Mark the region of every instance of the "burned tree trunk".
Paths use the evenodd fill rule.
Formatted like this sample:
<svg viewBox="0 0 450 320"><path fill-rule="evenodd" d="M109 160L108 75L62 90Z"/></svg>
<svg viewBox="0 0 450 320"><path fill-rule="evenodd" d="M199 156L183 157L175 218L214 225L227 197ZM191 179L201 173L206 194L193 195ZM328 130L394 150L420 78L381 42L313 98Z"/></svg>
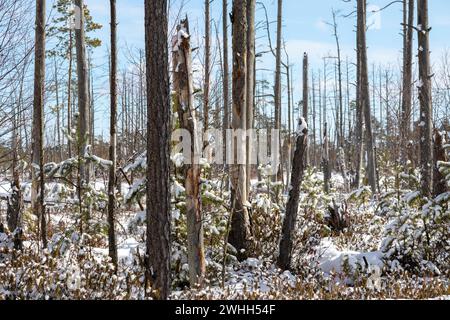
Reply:
<svg viewBox="0 0 450 320"><path fill-rule="evenodd" d="M246 144L244 139L240 140L238 136L238 141L233 141L233 153L234 157L231 169L231 203L232 213L231 228L228 239L230 244L233 245L238 252L238 258L245 259L249 253L251 231L250 224L247 186L246 179ZM233 111L232 128L236 133L240 130L246 131L246 83L247 61L247 12L241 8L246 8L247 4L247 0L233 0L233 7L233 88L232 92L233 100ZM243 163L238 163L239 159L244 160Z"/></svg>
<svg viewBox="0 0 450 320"><path fill-rule="evenodd" d="M306 122L302 117L299 122L299 126L297 130L296 147L294 152L294 156L292 166L291 182L288 202L286 208L286 213L283 222L281 239L279 249L278 265L281 269L286 270L290 268L292 253L292 249L294 238L294 231L296 222L299 203L300 187L303 178L305 167L305 161L308 139L308 130Z"/></svg>
<svg viewBox="0 0 450 320"><path fill-rule="evenodd" d="M189 151L190 157L184 166L184 181L186 196L186 210L188 241L188 253L189 275L191 287L198 285L202 285L204 279L206 266L204 253L202 212L201 203L201 194L200 190L201 186L200 177L201 169L199 163L201 146L198 146L195 138L198 130L197 119L195 110L193 81L192 76L192 60L189 29L189 24L187 18L177 26L177 33L172 40L173 86L175 93L174 102L180 123L180 127L187 130L193 139Z"/></svg>
<svg viewBox="0 0 450 320"><path fill-rule="evenodd" d="M145 0L145 33L146 55L147 99L147 193L147 236L146 241L148 261L147 262L146 283L150 282L154 298L161 299L168 299L170 292L170 260L171 252L170 244L171 224L170 187L169 181L170 167L170 143L171 121L170 92L167 38L168 32L167 0Z"/></svg>

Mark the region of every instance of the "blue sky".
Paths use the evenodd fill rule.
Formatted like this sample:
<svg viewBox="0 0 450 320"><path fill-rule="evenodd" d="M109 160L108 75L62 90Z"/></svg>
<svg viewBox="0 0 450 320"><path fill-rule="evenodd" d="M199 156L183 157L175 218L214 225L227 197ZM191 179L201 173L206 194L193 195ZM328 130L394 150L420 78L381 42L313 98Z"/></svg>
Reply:
<svg viewBox="0 0 450 320"><path fill-rule="evenodd" d="M330 28L326 23L332 21L331 14L332 9L340 10L340 14L348 14L354 10L354 3L345 3L340 0L284 0L283 34L293 63L300 61L303 51L309 51L313 62L320 61L320 56L334 51L335 47ZM401 48L400 24L402 15L401 4L395 4L380 14L381 18L380 28L370 30L368 34L369 59L376 62L391 63L397 62ZM118 0L119 37L120 43L143 48L144 33L143 19L144 17L143 0ZM430 21L433 28L431 35L431 45L435 54L450 46L448 42L448 31L450 27L450 2L446 0L430 0ZM86 0L96 20L104 25L103 31L98 32L98 36L108 45L109 1ZM203 32L203 16L204 0L184 0L183 15L188 14L195 32ZM354 18L338 18L340 36L344 53L352 56L354 44ZM220 27L222 4L222 0L213 0L211 7L211 17ZM275 21L276 13L276 0L262 0L268 9L271 21ZM376 7L384 7L391 0L370 0L367 5ZM171 0L172 4L171 16L174 17L180 7L181 0ZM262 9L257 9L257 20L264 18ZM275 32L274 25L271 32Z"/></svg>
<svg viewBox="0 0 450 320"><path fill-rule="evenodd" d="M303 52L309 52L312 70L318 70L322 65L322 56L335 55L336 47L330 26L326 23L332 21L331 9L339 10L341 16L348 14L354 10L356 1L346 3L340 0L284 0L283 35L293 68L294 91L295 101L299 101L301 64ZM402 4L395 4L380 13L379 18L369 13L369 21L373 18L378 24L367 33L369 65L376 64L390 65L399 70L401 63L402 38L401 34ZM138 48L144 48L144 0L117 0L119 27L119 48L131 47ZM429 0L430 23L433 28L431 34L432 62L438 64L445 49L450 48L448 37L450 26L450 0ZM103 40L104 45L94 54L95 62L99 65L104 63L106 49L109 45L109 1L85 0L88 5L95 20L104 25L103 30L97 32L97 36ZM190 20L191 31L194 35L194 42L201 42L203 30L203 16L204 0L185 0L181 16L188 15ZM354 57L355 36L354 31L355 17L345 18L338 16L338 29L344 59L347 55L351 61ZM222 0L214 0L211 5L211 17L221 31ZM269 21L275 21L276 15L276 0L259 0L265 4L269 12ZM263 51L267 50L267 39L263 30L258 31L257 50ZM169 25L173 26L176 15L179 11L182 0L171 0L171 21ZM274 63L272 55L265 55L260 62L259 68L273 68ZM392 0L368 0L369 10L384 6ZM264 15L261 6L257 6L257 21L263 20ZM275 40L275 25L271 25L272 40ZM271 72L266 78L272 79ZM228 0L230 8L232 0Z"/></svg>

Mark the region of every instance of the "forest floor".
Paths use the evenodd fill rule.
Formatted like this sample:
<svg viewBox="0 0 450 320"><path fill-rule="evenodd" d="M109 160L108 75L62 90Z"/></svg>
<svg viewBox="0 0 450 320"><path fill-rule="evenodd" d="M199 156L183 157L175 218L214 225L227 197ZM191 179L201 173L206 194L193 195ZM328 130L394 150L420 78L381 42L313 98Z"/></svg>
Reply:
<svg viewBox="0 0 450 320"><path fill-rule="evenodd" d="M205 221L205 244L207 263L206 285L202 288L189 288L186 242L186 229L183 214L183 187L175 181L173 191L172 299L416 299L450 299L448 223L437 233L431 235L438 244L434 245L415 237L411 248L408 239L415 222L405 220L401 227L398 222L404 209L396 210L400 198L388 192L374 201L366 187L347 194L341 191L342 177L333 174L331 195L323 195L320 174L311 172L304 183L305 192L301 196L291 271L281 271L276 266L278 244L286 196L279 185L264 181L253 181L252 221L254 244L251 257L241 262L234 257L235 251L229 246L224 271L223 239L226 232L228 214L223 202L227 195L219 181L206 181L203 190ZM13 250L14 244L13 233L4 230L0 235L0 299L73 299L144 299L145 213L140 211L135 203L122 204L117 222L119 270L115 275L109 259L104 205L95 205L92 215L86 223L90 230L79 233L80 220L76 210L77 204L70 201L70 189L59 183L47 184L47 201L58 205L47 206L49 242L47 250L38 249L36 219L27 207L23 215L23 248L21 252ZM338 230L330 220L330 206L336 209L344 226ZM0 198L6 199L10 192L9 182L4 179L0 184ZM97 181L94 187L99 198L105 187L104 181ZM29 200L29 182L22 185L25 200ZM0 223L5 221L5 200L0 210ZM402 192L402 203L410 200L411 192ZM132 187L122 184L123 199ZM435 261L424 259L423 252L429 256L433 255ZM448 221L448 206L444 215Z"/></svg>

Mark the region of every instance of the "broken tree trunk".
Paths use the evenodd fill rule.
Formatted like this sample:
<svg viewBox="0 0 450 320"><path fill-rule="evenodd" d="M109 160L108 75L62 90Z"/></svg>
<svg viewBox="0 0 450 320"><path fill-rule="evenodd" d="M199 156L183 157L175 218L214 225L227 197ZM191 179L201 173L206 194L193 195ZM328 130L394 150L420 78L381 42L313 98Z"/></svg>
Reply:
<svg viewBox="0 0 450 320"><path fill-rule="evenodd" d="M281 239L279 249L278 265L281 269L285 270L289 269L291 262L294 233L298 210L300 191L300 186L304 175L306 154L308 138L308 131L307 124L303 117L299 120L299 126L297 130L296 146L292 165L291 184L289 189L289 197L286 209L285 217L283 222Z"/></svg>
<svg viewBox="0 0 450 320"><path fill-rule="evenodd" d="M192 60L188 19L186 18L177 26L177 33L174 37L172 42L173 82L175 94L175 104L179 119L181 128L187 130L192 138L190 148L190 161L186 161L184 169L186 200L187 234L188 232L188 254L189 276L191 287L202 284L205 274L206 266L204 253L203 232L201 198L200 187L201 189L200 175L201 169L199 163L201 147L197 145L197 141L196 136L198 128L195 111L193 80L192 77Z"/></svg>

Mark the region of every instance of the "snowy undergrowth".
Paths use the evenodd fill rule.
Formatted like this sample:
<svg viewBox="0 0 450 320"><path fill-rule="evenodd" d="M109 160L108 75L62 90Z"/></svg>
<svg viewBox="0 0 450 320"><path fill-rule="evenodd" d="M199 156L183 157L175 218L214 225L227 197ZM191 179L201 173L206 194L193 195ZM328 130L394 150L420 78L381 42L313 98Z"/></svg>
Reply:
<svg viewBox="0 0 450 320"><path fill-rule="evenodd" d="M275 265L286 197L279 183L273 183L262 173L263 181L252 181L252 228L255 245L249 259L238 263L233 247L228 246L227 257L223 256L224 241L229 214L228 210L229 194L225 189L223 179L213 180L207 179L210 168L204 165L202 185L207 272L205 288L189 288L186 235L184 188L177 174L172 181L172 275L173 299L297 299L434 298L449 295L448 276L448 248L442 240L448 241L448 198L444 194L434 200L422 201L415 192L414 175L401 174L403 189L396 188L396 178L383 180L384 195L375 200L371 198L370 189L364 188L347 193L342 190L343 178L333 174L331 193L326 196L322 191L323 187L321 175L311 170L306 172L300 199L291 271L282 272ZM22 253L13 250L14 242L11 234L0 233L0 299L91 298L114 299L144 299L145 212L140 211L137 200L145 204L145 198L139 188L123 185L118 196L121 202L117 231L118 237L119 271L115 274L109 262L104 208L97 208L91 218L96 227L81 235L74 220L76 203L53 208L50 215L50 243L47 251L39 252L34 244L36 238L35 217L28 212L26 218L24 246ZM345 202L350 223L348 227L338 231L329 225L329 207L334 202L341 204ZM126 170L135 174L136 185L141 185L140 178L145 167L145 159L141 156ZM93 187L102 193L104 183L96 182ZM420 240L413 236L423 230ZM61 190L57 185L47 190ZM411 257L420 263L411 264ZM224 259L226 270L222 279Z"/></svg>

